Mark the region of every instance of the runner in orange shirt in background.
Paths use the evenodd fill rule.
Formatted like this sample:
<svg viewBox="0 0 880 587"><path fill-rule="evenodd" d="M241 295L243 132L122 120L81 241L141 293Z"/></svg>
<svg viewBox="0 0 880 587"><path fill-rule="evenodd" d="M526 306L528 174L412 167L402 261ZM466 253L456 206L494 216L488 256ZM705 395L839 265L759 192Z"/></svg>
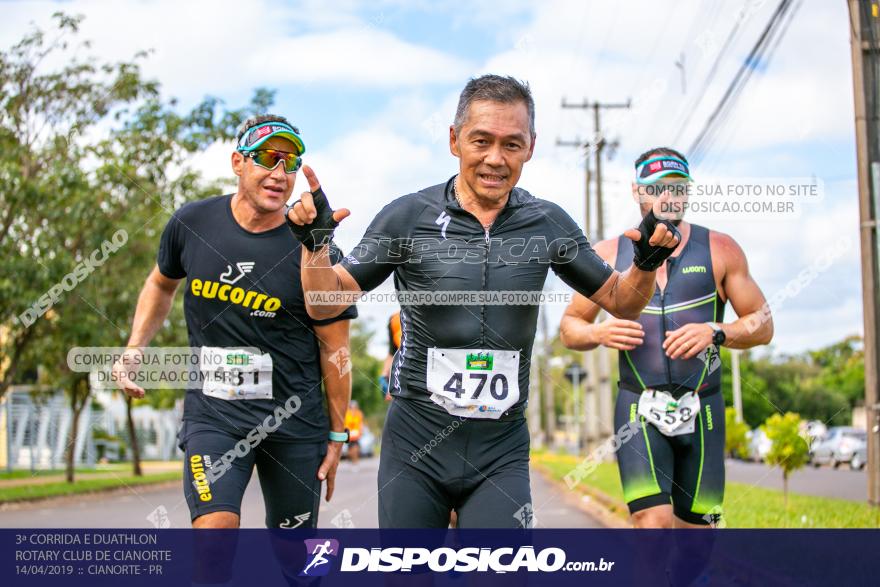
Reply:
<svg viewBox="0 0 880 587"><path fill-rule="evenodd" d="M389 351L387 356L383 364L382 374L379 380L386 401L391 401L392 397L390 391L388 383L390 378L391 368L394 356L400 347L402 334L400 320L400 312L395 312L389 319L388 325Z"/></svg>
<svg viewBox="0 0 880 587"><path fill-rule="evenodd" d="M363 426L364 417L363 412L359 409L357 401L351 400L348 409L345 414L344 425L349 434L349 440L348 455L353 464L357 464L359 460L359 441Z"/></svg>

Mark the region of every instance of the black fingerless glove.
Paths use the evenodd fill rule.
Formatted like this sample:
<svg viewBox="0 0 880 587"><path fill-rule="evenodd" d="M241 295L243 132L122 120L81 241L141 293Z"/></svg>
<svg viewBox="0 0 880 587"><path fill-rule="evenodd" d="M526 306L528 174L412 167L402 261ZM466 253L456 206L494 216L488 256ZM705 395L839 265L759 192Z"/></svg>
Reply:
<svg viewBox="0 0 880 587"><path fill-rule="evenodd" d="M339 223L333 219L333 213L326 196L320 186L317 191L312 192L314 205L317 213L316 217L310 224L300 226L291 221L287 214L290 207L285 208L285 215L289 228L296 238L309 250L313 252L322 246L327 245L332 241L334 230Z"/></svg>
<svg viewBox="0 0 880 587"><path fill-rule="evenodd" d="M651 209L639 225L638 229L641 234L641 239L633 244L635 253L633 262L636 267L644 271L656 271L674 251L676 247L651 246L649 240L653 234L658 223L665 224L670 231L678 238L678 242L681 242L681 236L676 227L670 221L658 219Z"/></svg>

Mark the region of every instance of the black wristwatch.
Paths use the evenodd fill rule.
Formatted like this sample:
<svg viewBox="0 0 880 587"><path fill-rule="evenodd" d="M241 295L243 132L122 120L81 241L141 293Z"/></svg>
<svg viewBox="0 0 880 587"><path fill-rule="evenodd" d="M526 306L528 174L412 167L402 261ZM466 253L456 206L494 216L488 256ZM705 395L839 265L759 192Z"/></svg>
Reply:
<svg viewBox="0 0 880 587"><path fill-rule="evenodd" d="M720 348L726 340L726 335L720 325L716 323L708 322L707 324L714 330L713 335L712 342L715 346Z"/></svg>

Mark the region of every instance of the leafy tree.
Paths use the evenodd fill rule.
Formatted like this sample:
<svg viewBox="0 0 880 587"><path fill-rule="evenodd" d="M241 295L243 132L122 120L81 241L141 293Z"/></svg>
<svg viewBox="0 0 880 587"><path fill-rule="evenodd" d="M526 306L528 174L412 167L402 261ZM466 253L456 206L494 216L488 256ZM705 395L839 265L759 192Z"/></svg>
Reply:
<svg viewBox="0 0 880 587"><path fill-rule="evenodd" d="M0 52L0 183L0 250L6 266L0 281L0 355L9 359L0 365L0 398L21 372L39 365L41 381L67 390L74 418L69 447L76 445L78 415L87 404L90 391L86 374L71 372L66 363L67 351L74 346L123 346L141 285L154 262L158 237L169 215L183 202L216 194L218 186L204 181L188 164L192 154L219 140L231 140L238 122L252 113L263 111L272 103L272 92L258 89L250 106L237 110L224 110L220 101L210 96L188 113L178 114L175 102L161 99L158 82L143 79L139 64L148 54L140 52L131 62L103 63L79 55L90 46L85 41L72 48L82 19L58 13L56 37L52 40L41 30L32 31L10 49ZM185 329L179 311L156 342L185 344ZM137 440L129 412L129 423L136 474L139 470ZM68 450L68 481L73 479L73 450ZM66 63L58 69L47 70L46 62ZM108 241L122 245L105 254Z"/></svg>
<svg viewBox="0 0 880 587"><path fill-rule="evenodd" d="M744 351L740 358L740 375L742 392L743 416L745 422L752 428L757 426L776 411L773 406L775 402L769 397L773 394L768 390L768 384L765 378L756 368L759 361L752 359L752 351ZM727 348L722 347L721 354L723 374L722 379L722 389L726 405L733 406L731 367L731 354Z"/></svg>
<svg viewBox="0 0 880 587"><path fill-rule="evenodd" d="M858 336L850 336L842 341L819 350L808 353L814 363L822 370L817 378L819 383L826 389L835 391L844 397L851 407L860 404L864 401L864 352L862 339Z"/></svg>
<svg viewBox="0 0 880 587"><path fill-rule="evenodd" d="M771 465L779 466L783 474L783 491L785 508L788 508L788 480L792 472L805 466L809 459L809 449L807 441L800 435L801 421L800 415L788 412L783 415L775 414L768 418L762 428L772 443L770 450L766 457L766 462Z"/></svg>
<svg viewBox="0 0 880 587"><path fill-rule="evenodd" d="M851 405L844 394L832 388L825 387L820 377L804 381L799 391L793 398L790 409L801 414L805 420L819 420L829 425L848 425L851 420Z"/></svg>
<svg viewBox="0 0 880 587"><path fill-rule="evenodd" d="M40 320L37 311L25 313L33 303L49 291L49 299L58 297L64 290L50 290L72 269L76 255L86 253L84 242L94 231L83 212L97 212L93 193L86 198L90 184L84 161L88 154L87 146L73 139L77 134L89 132L118 105L156 95L156 85L140 80L137 63L98 64L74 58L58 71L44 72L42 65L53 53L67 51L69 39L76 34L81 19L58 14L58 36L50 42L42 30L32 31L10 49L0 53L0 180L4 187L0 196L0 250L6 266L0 281L0 315L3 326L0 354L10 360L1 368L0 397L5 393L23 364L21 360L31 342L45 337L46 320Z"/></svg>
<svg viewBox="0 0 880 587"><path fill-rule="evenodd" d="M734 407L727 407L725 410L725 434L726 432L725 446L727 454L733 457L745 459L748 455L748 441L746 433L750 430L746 423L737 421L736 416L736 412Z"/></svg>
<svg viewBox="0 0 880 587"><path fill-rule="evenodd" d="M367 350L373 334L362 321L352 321L350 343L352 367L352 399L357 401L365 416L379 413L385 409L384 395L379 386L378 379L381 372L382 362L369 354Z"/></svg>

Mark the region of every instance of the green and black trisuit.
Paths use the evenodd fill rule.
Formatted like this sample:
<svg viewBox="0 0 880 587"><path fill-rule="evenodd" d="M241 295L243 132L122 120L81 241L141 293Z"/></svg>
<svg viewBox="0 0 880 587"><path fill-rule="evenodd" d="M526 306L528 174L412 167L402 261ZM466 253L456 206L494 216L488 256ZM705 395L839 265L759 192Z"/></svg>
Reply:
<svg viewBox="0 0 880 587"><path fill-rule="evenodd" d="M631 513L662 504L672 504L677 517L692 524L708 524L720 517L724 486L724 404L721 389L721 372L718 350L714 347L692 359L669 359L662 346L667 333L690 323L722 322L725 301L720 298L713 275L708 228L691 224L690 236L680 255L667 259L667 285L662 291L658 286L651 300L638 319L644 330L644 342L633 350L619 352L619 390L615 411L615 430L633 421L640 429L617 451L624 496ZM696 389L701 403L693 433L667 437L637 413L639 400L644 389L664 390L676 399ZM632 264L633 242L621 235L614 269L624 271Z"/></svg>

